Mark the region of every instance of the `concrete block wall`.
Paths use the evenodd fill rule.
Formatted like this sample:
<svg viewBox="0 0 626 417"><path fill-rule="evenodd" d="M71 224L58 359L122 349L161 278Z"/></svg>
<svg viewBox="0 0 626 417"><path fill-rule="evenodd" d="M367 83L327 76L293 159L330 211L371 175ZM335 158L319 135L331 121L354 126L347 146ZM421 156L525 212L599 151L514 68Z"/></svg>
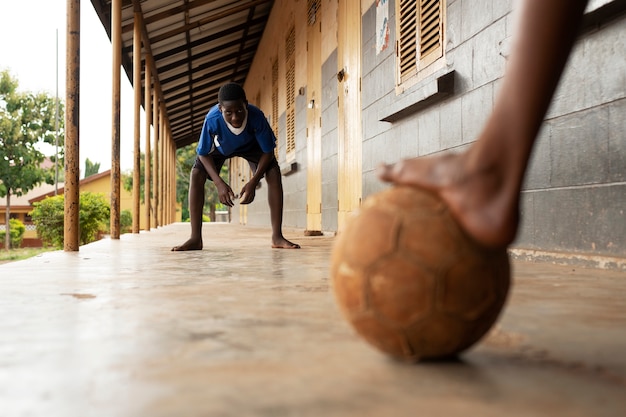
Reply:
<svg viewBox="0 0 626 417"><path fill-rule="evenodd" d="M521 230L514 246L549 252L561 252L626 257L626 45L626 19L623 15L605 20L599 27L582 35L576 46L541 132L524 185ZM454 71L455 87L452 96L391 123L380 121L385 109L397 102L420 94L433 80L429 76L398 95L395 90L395 0L390 0L390 48L377 55L375 49L376 5L362 12L362 79L363 197L387 187L376 179L375 171L377 164L444 151L461 151L475 141L491 109L503 75L514 29L514 17L511 13L512 1L490 0L453 0L446 3L445 71Z"/></svg>
<svg viewBox="0 0 626 417"><path fill-rule="evenodd" d="M558 250L626 257L626 40L626 16L605 23L601 27L583 35L576 45L547 116L524 186L523 201L524 226L518 240L518 246L542 250L545 246L554 247Z"/></svg>

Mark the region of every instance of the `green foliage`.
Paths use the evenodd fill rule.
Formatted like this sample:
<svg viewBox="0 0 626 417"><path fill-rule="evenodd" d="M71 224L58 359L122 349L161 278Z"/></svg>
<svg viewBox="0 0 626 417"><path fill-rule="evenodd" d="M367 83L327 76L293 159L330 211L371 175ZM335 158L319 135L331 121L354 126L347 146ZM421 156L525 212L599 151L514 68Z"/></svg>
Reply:
<svg viewBox="0 0 626 417"><path fill-rule="evenodd" d="M55 122L56 99L44 93L18 92L18 82L7 70L0 72L0 184L0 197L7 197L7 205L6 212L10 214L10 197L22 195L44 181L52 183L54 176L52 170L45 170L41 166L46 156L36 147L42 143L54 144L57 136ZM62 106L59 105L60 121L63 119ZM10 224L7 220L5 227L10 233Z"/></svg>
<svg viewBox="0 0 626 417"><path fill-rule="evenodd" d="M98 231L103 230L106 226L110 218L110 206L109 202L102 193L97 193L85 192L80 194L79 216L80 234L80 244L86 244L96 240Z"/></svg>
<svg viewBox="0 0 626 417"><path fill-rule="evenodd" d="M120 214L120 233L128 233L132 231L132 214L130 210L123 210Z"/></svg>
<svg viewBox="0 0 626 417"><path fill-rule="evenodd" d="M84 178L86 178L93 175L98 174L100 167L100 163L98 162L99 163L92 162L89 158L85 158L85 169Z"/></svg>
<svg viewBox="0 0 626 417"><path fill-rule="evenodd" d="M64 230L64 195L58 195L53 197L49 197L40 202L34 203L34 208L30 214L37 229L37 233L46 244L59 248L63 248ZM106 229L108 220L110 216L110 208L109 203L103 194L86 192L80 194L79 211L79 221L80 235L79 240L81 245L95 241L97 237L98 232Z"/></svg>
<svg viewBox="0 0 626 417"><path fill-rule="evenodd" d="M50 248L18 248L8 251L4 251L0 252L0 263L3 263L27 259L45 252L50 251Z"/></svg>
<svg viewBox="0 0 626 417"><path fill-rule="evenodd" d="M140 202L145 204L145 154L142 152L140 155ZM133 193L133 170L128 172L122 173L122 177L121 182L124 189L129 192ZM150 199L152 197L152 190L149 190ZM152 171L152 160L150 166Z"/></svg>
<svg viewBox="0 0 626 417"><path fill-rule="evenodd" d="M63 248L64 228L64 195L58 195L56 196L47 198L42 201L34 203L34 209L29 213L36 227L37 233L44 243L44 244L58 248Z"/></svg>
<svg viewBox="0 0 626 417"><path fill-rule="evenodd" d="M11 218L10 221L10 247L11 249L20 247L22 242L25 231L25 226L20 220ZM0 242L5 241L6 231L3 229L0 233Z"/></svg>

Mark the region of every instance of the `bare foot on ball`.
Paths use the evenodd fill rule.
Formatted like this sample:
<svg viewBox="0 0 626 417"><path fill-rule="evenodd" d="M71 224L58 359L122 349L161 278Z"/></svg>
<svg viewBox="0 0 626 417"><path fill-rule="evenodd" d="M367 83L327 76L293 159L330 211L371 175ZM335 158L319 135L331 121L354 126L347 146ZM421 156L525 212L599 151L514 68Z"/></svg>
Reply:
<svg viewBox="0 0 626 417"><path fill-rule="evenodd" d="M170 251L181 251L202 250L203 248L203 243L201 239L191 239L191 238L181 245L173 247Z"/></svg>
<svg viewBox="0 0 626 417"><path fill-rule="evenodd" d="M404 160L392 165L379 166L378 173L381 180L395 184L420 187L438 194L448 205L452 214L464 230L476 241L486 247L501 248L508 246L515 238L519 221L519 196L515 183L505 181L501 164L480 162L472 157L471 150L463 154L448 154L437 156Z"/></svg>
<svg viewBox="0 0 626 417"><path fill-rule="evenodd" d="M380 167L379 176L383 181L420 187L435 192L449 205L452 214L466 232L478 242L488 247L503 248L513 241L518 230L520 193L525 172L541 126L579 30L588 0L554 0L545 2L529 1L522 2L517 29L505 76L490 116L475 143L465 153L408 160Z"/></svg>
<svg viewBox="0 0 626 417"><path fill-rule="evenodd" d="M280 237L272 239L272 248L287 249L300 249L300 245L294 243L289 241L283 237L281 235Z"/></svg>

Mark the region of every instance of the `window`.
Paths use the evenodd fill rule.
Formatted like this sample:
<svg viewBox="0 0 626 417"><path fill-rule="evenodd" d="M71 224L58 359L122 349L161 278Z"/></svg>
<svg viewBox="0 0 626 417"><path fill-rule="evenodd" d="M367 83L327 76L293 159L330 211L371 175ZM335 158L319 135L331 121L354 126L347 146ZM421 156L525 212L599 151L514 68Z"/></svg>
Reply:
<svg viewBox="0 0 626 417"><path fill-rule="evenodd" d="M285 51L286 69L286 160L289 161L295 159L295 29L293 26L290 30L286 39Z"/></svg>
<svg viewBox="0 0 626 417"><path fill-rule="evenodd" d="M399 0L397 4L398 36L396 51L398 64L398 84L403 84L417 76L421 70L429 66L443 56L444 32L444 19L443 0Z"/></svg>
<svg viewBox="0 0 626 417"><path fill-rule="evenodd" d="M321 4L321 0L308 0L307 5L307 15L308 25L312 25L316 22L318 10L320 9Z"/></svg>

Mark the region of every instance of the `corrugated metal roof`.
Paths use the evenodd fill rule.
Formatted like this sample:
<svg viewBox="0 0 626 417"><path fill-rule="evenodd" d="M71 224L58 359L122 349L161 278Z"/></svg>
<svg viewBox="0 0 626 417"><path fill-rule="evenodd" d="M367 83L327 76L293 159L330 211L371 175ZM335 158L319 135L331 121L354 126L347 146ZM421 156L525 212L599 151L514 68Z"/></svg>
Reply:
<svg viewBox="0 0 626 417"><path fill-rule="evenodd" d="M156 70L153 74L160 85L173 140L178 148L195 142L198 138L206 112L217 102L217 91L222 84L229 81L244 83L273 5L273 0L122 0L122 58L123 66L133 85L133 35L135 6L141 12L148 42L143 48L151 50ZM94 7L107 32L111 37L111 0L91 0ZM145 74L142 64L142 86Z"/></svg>

